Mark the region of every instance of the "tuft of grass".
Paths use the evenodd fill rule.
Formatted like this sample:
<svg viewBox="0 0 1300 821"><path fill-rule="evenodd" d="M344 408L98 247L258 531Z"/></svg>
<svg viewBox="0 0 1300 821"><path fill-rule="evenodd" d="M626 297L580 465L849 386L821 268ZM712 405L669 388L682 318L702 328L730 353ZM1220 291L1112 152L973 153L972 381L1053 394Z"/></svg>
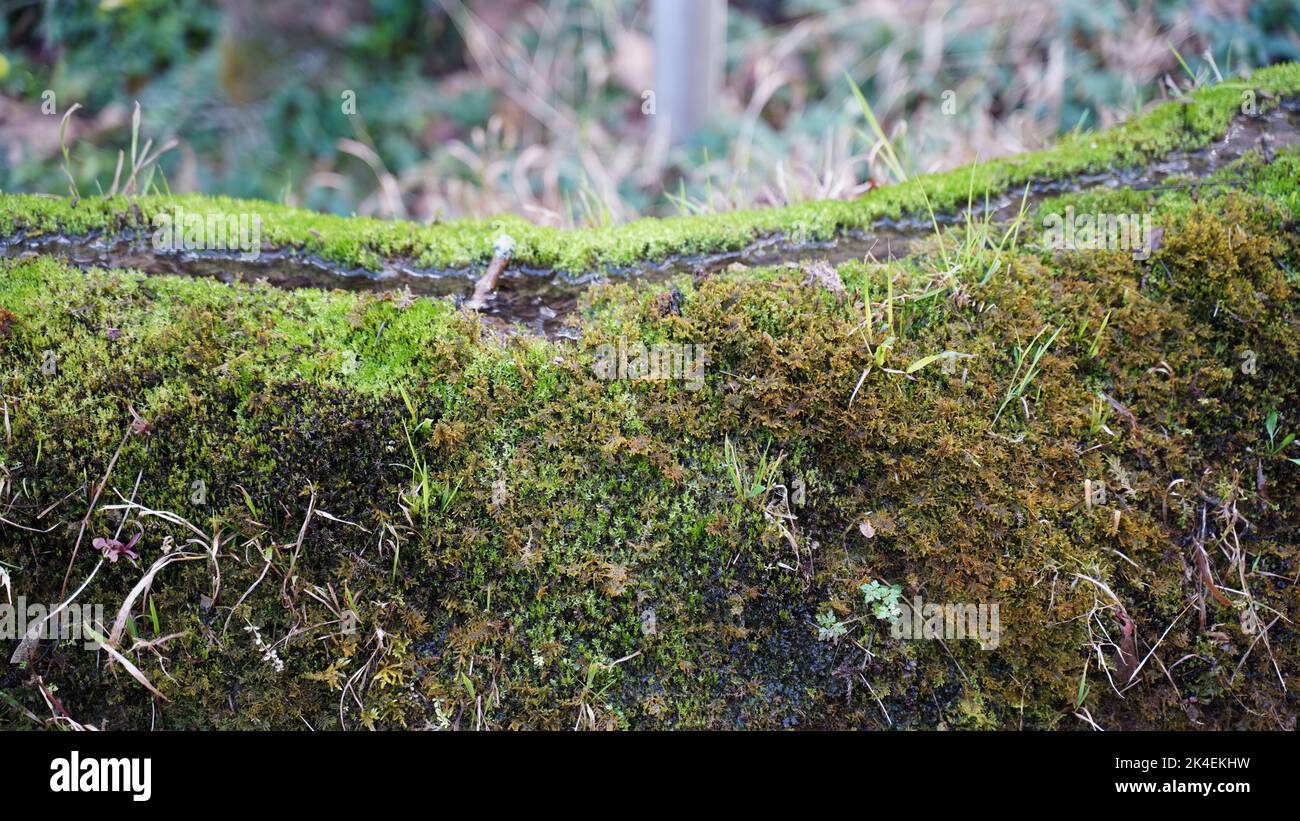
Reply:
<svg viewBox="0 0 1300 821"><path fill-rule="evenodd" d="M1087 348L1088 359L1096 359L1099 355L1103 339L1103 335L1109 323L1112 314L1112 310L1108 310L1093 337ZM1086 322L1081 328L1085 333L1090 324Z"/></svg>
<svg viewBox="0 0 1300 821"><path fill-rule="evenodd" d="M874 112L859 87L847 72L843 75L848 82L859 107L871 130L870 134L859 132L864 139L872 144L871 154L879 154L888 169L898 183L906 182L909 178L890 139L885 133Z"/></svg>
<svg viewBox="0 0 1300 821"><path fill-rule="evenodd" d="M411 464L402 466L410 472L409 484L402 492L402 502L409 511L412 518L422 520L428 518L432 509L433 494L435 487L427 461L418 453L412 438L412 430L404 424L403 428L411 457Z"/></svg>
<svg viewBox="0 0 1300 821"><path fill-rule="evenodd" d="M69 183L69 191L74 205L80 198L78 187L70 169L70 153L66 141L66 135L67 123L72 115L81 108L81 103L75 103L69 107L60 121L59 138L62 161L62 168Z"/></svg>
<svg viewBox="0 0 1300 821"><path fill-rule="evenodd" d="M784 454L779 455L774 459L769 459L770 442L759 457L758 463L752 471L746 468L729 436L724 438L724 458L732 488L738 503L744 503L766 495L777 483L777 477L780 466L784 459Z"/></svg>
<svg viewBox="0 0 1300 821"><path fill-rule="evenodd" d="M1040 372L1039 364L1043 356L1055 341L1064 326L1060 326L1044 341L1039 341L1047 331L1049 326L1044 325L1026 347L1017 347L1015 358L1015 370L1005 395L992 421L994 425L1010 403L1023 396L1025 391Z"/></svg>

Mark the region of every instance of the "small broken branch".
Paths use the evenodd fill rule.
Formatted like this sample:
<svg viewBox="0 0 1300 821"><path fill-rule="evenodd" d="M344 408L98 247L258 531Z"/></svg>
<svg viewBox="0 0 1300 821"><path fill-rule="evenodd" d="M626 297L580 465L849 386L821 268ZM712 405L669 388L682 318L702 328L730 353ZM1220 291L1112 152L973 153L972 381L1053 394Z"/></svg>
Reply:
<svg viewBox="0 0 1300 821"><path fill-rule="evenodd" d="M465 305L472 310L480 311L486 306L488 298L495 292L499 278L513 255L516 242L508 235L502 234L497 240L494 246L492 259L485 274L477 281L473 294Z"/></svg>

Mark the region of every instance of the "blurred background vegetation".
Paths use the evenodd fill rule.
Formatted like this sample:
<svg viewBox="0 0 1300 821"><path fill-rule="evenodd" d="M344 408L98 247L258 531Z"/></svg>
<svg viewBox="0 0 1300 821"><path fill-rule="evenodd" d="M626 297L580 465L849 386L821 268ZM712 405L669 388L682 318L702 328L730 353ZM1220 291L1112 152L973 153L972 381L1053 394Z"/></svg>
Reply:
<svg viewBox="0 0 1300 821"><path fill-rule="evenodd" d="M684 145L670 147L655 137L641 100L654 81L649 9L646 0L371 0L2 0L0 19L0 190L67 193L60 146L60 121L71 104L82 104L67 124L68 166L83 194L109 189L120 150L130 150L132 106L138 101L144 114L140 140L177 143L159 159L154 186L270 199L322 210L432 220L513 211L545 225L599 224L647 215L771 205L809 198L850 197L885 179L844 75L859 83L913 173L1044 146L1064 130L1103 127L1196 83L1300 56L1300 3L1295 0L1059 0L945 0L732 0L727 7L725 88L712 123Z"/></svg>

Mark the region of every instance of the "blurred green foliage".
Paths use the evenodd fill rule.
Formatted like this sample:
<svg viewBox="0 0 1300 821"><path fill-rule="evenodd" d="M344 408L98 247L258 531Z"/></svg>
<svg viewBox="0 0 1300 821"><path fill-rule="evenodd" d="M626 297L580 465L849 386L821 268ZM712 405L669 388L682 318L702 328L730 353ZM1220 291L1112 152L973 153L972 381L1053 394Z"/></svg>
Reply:
<svg viewBox="0 0 1300 821"><path fill-rule="evenodd" d="M322 0L223 0L69 0L9 4L0 15L0 98L0 190L63 192L68 188L58 157L57 128L24 129L24 121L41 117L42 92L56 92L55 122L74 101L83 104L73 134L71 168L83 193L109 187L119 150L130 144L129 109L137 99L144 109L143 139L180 138L182 147L163 156L159 181L208 192L292 202L325 211L351 213L378 189L377 170L339 149L341 138L369 144L410 201L431 181L459 180L473 190L538 194L552 175L566 205L591 194L590 167L574 154L645 140L644 124L637 124L638 90L620 86L591 67L614 62L623 48L603 22L616 17L619 29L649 29L645 2L553 0L527 16L521 2L469 2L476 13L496 9L503 38L498 57L520 75L558 55L565 63L540 91L521 80L513 90L488 77L466 45L454 2ZM1292 0L1254 0L1234 18L1217 5L1163 1L1138 6L1118 0L1066 0L1052 5L1053 28L1027 33L1015 30L1020 4L957 4L945 14L936 70L924 26L885 15L859 15L824 27L783 60L789 78L762 108L749 136L755 152L778 160L846 123L844 71L857 81L888 125L935 106L947 89L960 89L964 109L1000 121L1018 112L1054 132L1100 125L1105 111L1135 112L1161 90L1137 83L1115 54L1140 12L1157 25L1191 30L1197 49L1186 56L1204 66L1204 48L1222 72L1300 58L1300 5ZM839 0L733 0L728 18L728 79L743 105L756 54L770 53L798 24L846 11ZM735 179L731 153L748 124L738 116L720 116L710 130L677 155L658 187L622 174L615 182L627 214L671 211L663 192L701 198L714 184L714 170L701 171L703 151ZM536 116L522 95L549 104L549 94L575 110L581 126L564 135L552 124L492 140L494 115L516 122ZM1064 91L1049 105L1026 90L1026 67L1046 62L1053 48L1064 61ZM901 149L933 160L981 124L963 120L944 137L911 135ZM520 182L510 175L525 148L547 144L546 159ZM415 217L431 219L444 200L430 195L431 207L412 209ZM987 7L996 9L995 25L967 25ZM355 92L360 116L344 114L344 93ZM611 139L586 139L589 123ZM1157 38L1161 60L1176 64ZM454 141L466 147L458 153L445 150ZM476 168L466 153L486 158Z"/></svg>

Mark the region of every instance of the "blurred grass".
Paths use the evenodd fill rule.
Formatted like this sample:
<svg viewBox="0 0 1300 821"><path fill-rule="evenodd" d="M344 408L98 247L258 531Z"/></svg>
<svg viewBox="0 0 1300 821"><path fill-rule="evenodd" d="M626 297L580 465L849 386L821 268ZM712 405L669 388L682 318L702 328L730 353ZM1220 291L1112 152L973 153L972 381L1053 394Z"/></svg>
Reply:
<svg viewBox="0 0 1300 821"><path fill-rule="evenodd" d="M1162 2L968 0L964 2L757 0L730 4L725 97L712 125L691 144L672 151L656 141L640 103L652 80L646 4L629 0L522 2L287 0L270 5L253 0L102 0L95 2L6 2L0 21L0 190L66 192L68 185L58 162L57 121L74 101L86 106L70 120L71 168L83 193L110 187L118 151L130 145L130 105L138 99L144 110L143 137L180 140L158 165L170 189L269 199L331 212L434 219L512 212L550 226L623 222L641 215L746 208L820 198L849 198L890 177L864 129L844 73L860 85L909 174L1041 147L1074 127L1102 128L1192 84L1170 45L1203 80L1300 56L1300 6L1291 0ZM54 114L42 114L42 92L55 92ZM343 113L347 90L355 92L356 115Z"/></svg>

